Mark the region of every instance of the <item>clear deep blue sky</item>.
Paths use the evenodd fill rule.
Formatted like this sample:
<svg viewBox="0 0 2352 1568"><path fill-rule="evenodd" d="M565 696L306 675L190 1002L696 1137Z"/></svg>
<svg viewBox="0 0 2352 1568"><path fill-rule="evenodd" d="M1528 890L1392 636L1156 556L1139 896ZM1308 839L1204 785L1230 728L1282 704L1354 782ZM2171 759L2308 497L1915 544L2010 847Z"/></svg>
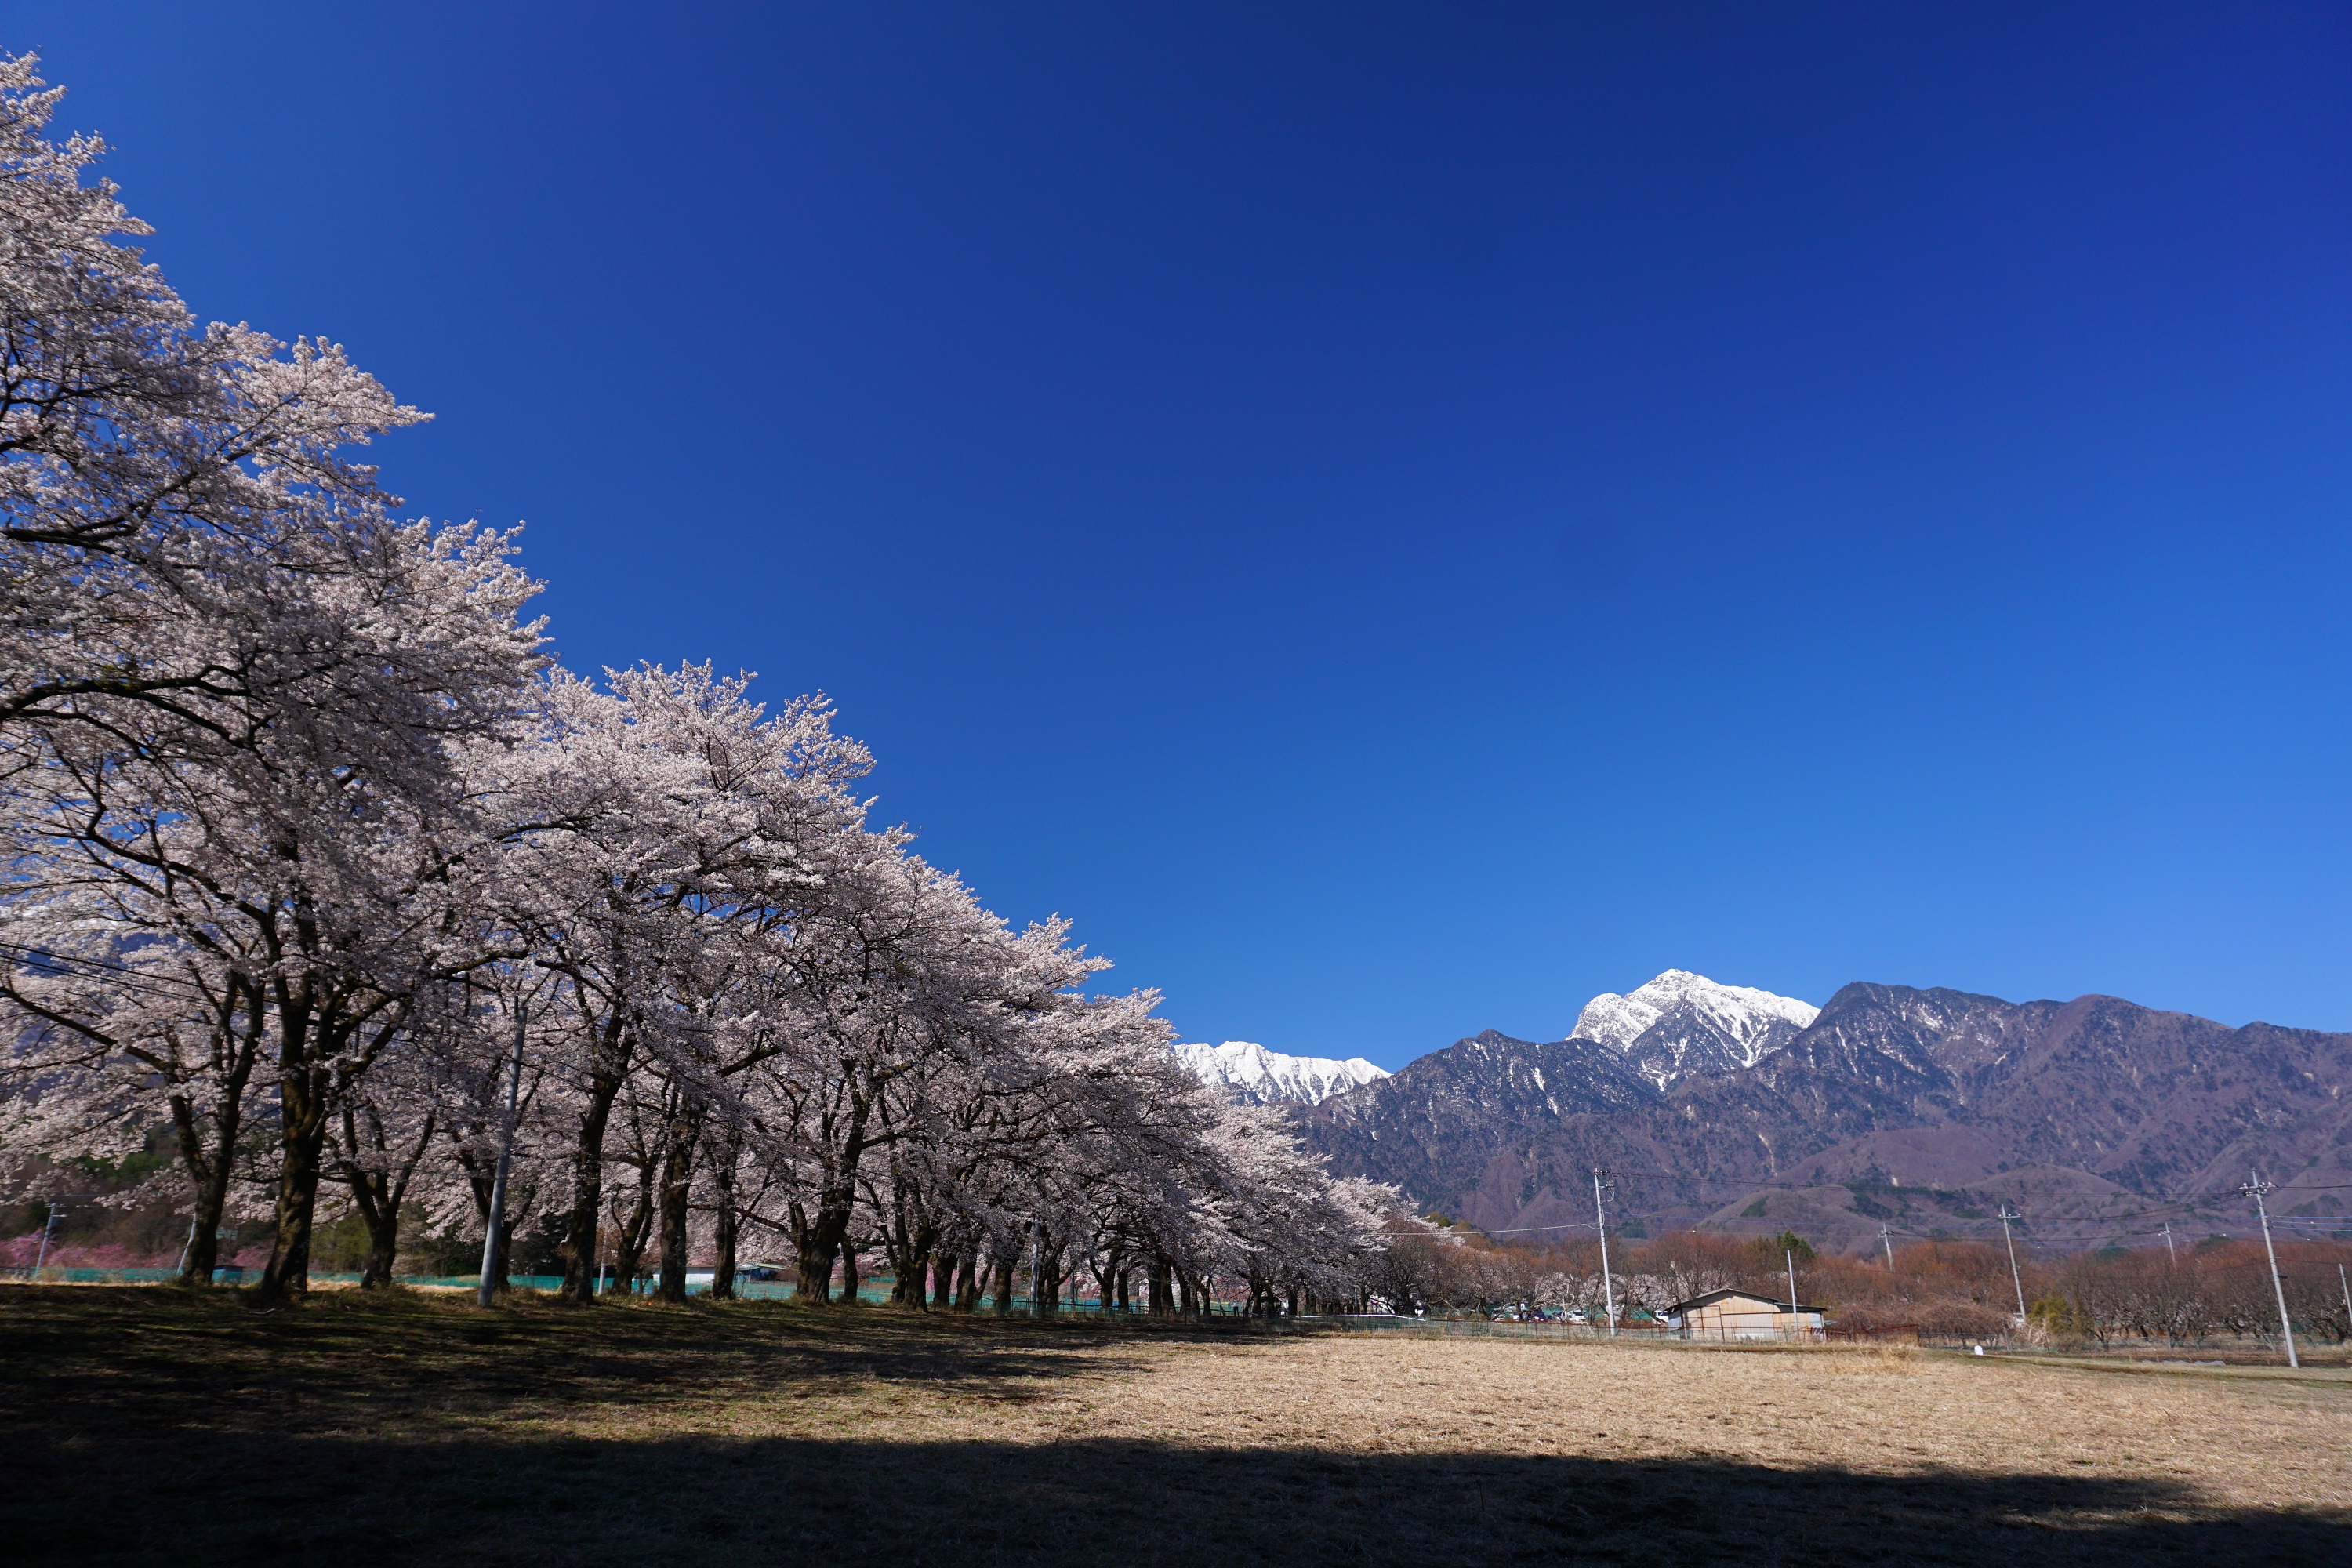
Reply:
<svg viewBox="0 0 2352 1568"><path fill-rule="evenodd" d="M2352 1028L2347 503L2352 497L2352 11L2328 5L2049 7L909 6L134 5L78 0L0 10L0 45L42 49L69 128L96 130L166 272L202 314L335 338L437 422L379 448L413 510L527 522L560 650L575 666L708 658L760 671L772 696L822 687L878 753L878 808L1016 919L1062 910L1191 1037L1401 1062L1481 1026L1558 1038L1586 997L1676 965L1820 1001L1852 978L2061 998L2095 990L2224 1018Z"/></svg>

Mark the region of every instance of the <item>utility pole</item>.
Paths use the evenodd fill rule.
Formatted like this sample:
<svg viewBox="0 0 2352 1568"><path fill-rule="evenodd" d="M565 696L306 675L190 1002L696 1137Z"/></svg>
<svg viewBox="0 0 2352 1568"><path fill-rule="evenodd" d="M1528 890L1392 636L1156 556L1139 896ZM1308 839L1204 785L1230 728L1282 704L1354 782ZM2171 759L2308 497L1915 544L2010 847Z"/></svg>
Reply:
<svg viewBox="0 0 2352 1568"><path fill-rule="evenodd" d="M486 1231L478 1302L483 1308L491 1307L499 1275L498 1270L505 1200L509 1179L525 1040L527 1005L519 998L516 1004L514 1038L509 1081Z"/></svg>
<svg viewBox="0 0 2352 1568"><path fill-rule="evenodd" d="M1030 1270L1030 1290L1033 1319L1041 1318L1043 1314L1039 1276L1042 1240L1040 1222L1033 1216L1032 1225Z"/></svg>
<svg viewBox="0 0 2352 1568"><path fill-rule="evenodd" d="M2163 1226L2163 1234L2167 1246L2169 1261L2177 1264L2177 1250L2168 1220Z"/></svg>
<svg viewBox="0 0 2352 1568"><path fill-rule="evenodd" d="M1606 1239L1605 1217L1601 1196L1604 1187L1613 1188L1613 1183L1605 1180L1611 1173L1599 1166L1592 1170L1596 1212L1596 1228L1600 1241L1609 1335L1614 1337L1617 1332L1613 1292Z"/></svg>
<svg viewBox="0 0 2352 1568"><path fill-rule="evenodd" d="M1888 1267L1891 1274L1895 1268L1895 1260L1891 1246L1891 1229L1883 1222L1880 1232L1881 1239L1885 1250Z"/></svg>
<svg viewBox="0 0 2352 1568"><path fill-rule="evenodd" d="M46 1262L46 1255L50 1246L58 1216L65 1205L54 1197L47 1204L47 1213L35 1269L36 1279Z"/></svg>
<svg viewBox="0 0 2352 1568"><path fill-rule="evenodd" d="M2352 1277L2347 1277L2346 1266L2339 1263L2339 1283L2343 1289L2347 1311L2347 1323L2352 1323Z"/></svg>
<svg viewBox="0 0 2352 1568"><path fill-rule="evenodd" d="M2300 1367L2267 1218L2263 1196L2273 1189L2273 1184L2263 1182L2258 1172L2252 1173L2252 1180L2240 1187L2241 1194L2252 1197L2257 1209L2269 1261L2288 1362L2291 1368Z"/></svg>
<svg viewBox="0 0 2352 1568"><path fill-rule="evenodd" d="M1799 1302L1793 1264L1793 1248L1784 1249L1790 1299L1790 1325L1792 1341L1801 1341L1802 1337L1801 1322L1799 1314Z"/></svg>
<svg viewBox="0 0 2352 1568"><path fill-rule="evenodd" d="M2019 1269L2011 1227L2012 1221L2021 1220L2022 1215L2013 1212L2005 1202L2001 1207L1999 1216L2003 1226L2005 1242L2012 1269L2012 1277L2018 1306L2018 1324L2021 1330L2026 1322L2027 1315L2021 1286L2021 1275Z"/></svg>

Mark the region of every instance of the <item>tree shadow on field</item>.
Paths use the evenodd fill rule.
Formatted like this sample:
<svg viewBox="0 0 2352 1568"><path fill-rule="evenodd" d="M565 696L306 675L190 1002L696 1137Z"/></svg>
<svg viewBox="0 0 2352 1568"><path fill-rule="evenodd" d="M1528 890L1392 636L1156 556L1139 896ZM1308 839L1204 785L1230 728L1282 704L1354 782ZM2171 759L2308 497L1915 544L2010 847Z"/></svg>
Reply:
<svg viewBox="0 0 2352 1568"><path fill-rule="evenodd" d="M480 1550L508 1563L620 1564L701 1558L730 1563L816 1552L833 1562L1181 1564L1244 1561L1307 1564L1602 1563L2306 1563L2352 1561L2352 1521L2327 1514L2220 1510L2168 1484L2071 1477L1881 1476L1824 1468L1792 1472L1727 1462L1386 1455L1291 1449L1207 1449L1106 1438L1045 1444L729 1439L381 1442L218 1433L198 1436L163 1470L84 1445L5 1444L9 1466L0 1535L16 1563L410 1562Z"/></svg>
<svg viewBox="0 0 2352 1568"><path fill-rule="evenodd" d="M328 1300L268 1317L220 1295L0 1288L0 1561L28 1563L414 1563L462 1553L519 1565L824 1558L829 1563L1177 1565L1265 1561L1292 1567L1521 1563L2352 1563L2352 1513L2220 1507L2177 1481L2090 1475L1872 1474L1827 1467L1788 1470L1704 1457L1643 1461L1136 1440L1047 1420L992 1426L1005 1404L1056 1406L1074 1387L1143 1366L1177 1339L1234 1345L1236 1334L1033 1327L956 1318L692 1307L603 1308L581 1314L522 1303L492 1315L416 1299ZM719 1428L734 1401L770 1410L803 1400L817 1436L727 1436ZM923 1442L892 1429L893 1414L960 1411L969 1435Z"/></svg>
<svg viewBox="0 0 2352 1568"><path fill-rule="evenodd" d="M535 1300L482 1315L445 1299L340 1293L284 1312L262 1311L232 1293L0 1288L0 1441L8 1424L222 1428L257 1421L278 1425L295 1407L310 1427L436 1418L456 1405L478 1416L521 1399L543 1405L585 1401L605 1410L671 1406L683 1386L726 1391L751 1382L768 1385L948 1384L976 1391L1034 1389L1055 1380L1129 1370L1141 1363L1119 1331L1072 1331L984 1317L911 1317L877 1311L813 1312L774 1303L676 1306L623 1301L581 1311Z"/></svg>

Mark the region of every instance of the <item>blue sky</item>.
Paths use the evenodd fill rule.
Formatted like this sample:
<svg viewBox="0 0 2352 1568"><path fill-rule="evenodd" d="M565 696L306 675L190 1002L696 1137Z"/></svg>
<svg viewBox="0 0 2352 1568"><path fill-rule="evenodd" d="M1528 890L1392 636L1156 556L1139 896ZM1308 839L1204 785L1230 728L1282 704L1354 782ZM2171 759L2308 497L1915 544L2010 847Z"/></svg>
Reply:
<svg viewBox="0 0 2352 1568"><path fill-rule="evenodd" d="M879 754L878 807L1016 919L1062 910L1191 1037L1400 1063L1482 1026L1557 1038L1584 998L1675 965L1819 1000L1855 978L2042 997L2100 991L2223 1018L2352 1028L2346 502L2352 498L2352 15L2338 7L1156 6L179 5L83 0L0 9L0 46L41 49L68 128L100 130L153 257L202 314L334 338L437 421L379 449L390 482L431 515L524 521L562 653L575 666L711 658L782 694L822 687Z"/></svg>

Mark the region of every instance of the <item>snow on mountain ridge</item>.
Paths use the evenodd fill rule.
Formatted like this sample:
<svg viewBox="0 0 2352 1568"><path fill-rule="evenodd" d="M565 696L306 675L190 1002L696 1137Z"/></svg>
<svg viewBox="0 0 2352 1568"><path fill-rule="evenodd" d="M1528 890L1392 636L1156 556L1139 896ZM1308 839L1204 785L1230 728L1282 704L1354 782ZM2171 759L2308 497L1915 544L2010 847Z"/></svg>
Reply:
<svg viewBox="0 0 2352 1568"><path fill-rule="evenodd" d="M1230 1041L1214 1047L1200 1043L1179 1043L1171 1047L1181 1063L1205 1083L1261 1103L1318 1103L1331 1096L1391 1075L1361 1057L1344 1059L1307 1058L1271 1051L1257 1042Z"/></svg>
<svg viewBox="0 0 2352 1568"><path fill-rule="evenodd" d="M1593 1040L1623 1051L1660 1016L1662 1009L1615 993L1603 993L1586 1004L1568 1037Z"/></svg>
<svg viewBox="0 0 2352 1568"><path fill-rule="evenodd" d="M1723 985L1691 972L1669 969L1629 994L1604 993L1585 1005L1570 1037L1602 1043L1624 1055L1662 1090L1683 1076L1752 1066L1811 1024L1820 1009L1803 1001L1753 988Z"/></svg>

